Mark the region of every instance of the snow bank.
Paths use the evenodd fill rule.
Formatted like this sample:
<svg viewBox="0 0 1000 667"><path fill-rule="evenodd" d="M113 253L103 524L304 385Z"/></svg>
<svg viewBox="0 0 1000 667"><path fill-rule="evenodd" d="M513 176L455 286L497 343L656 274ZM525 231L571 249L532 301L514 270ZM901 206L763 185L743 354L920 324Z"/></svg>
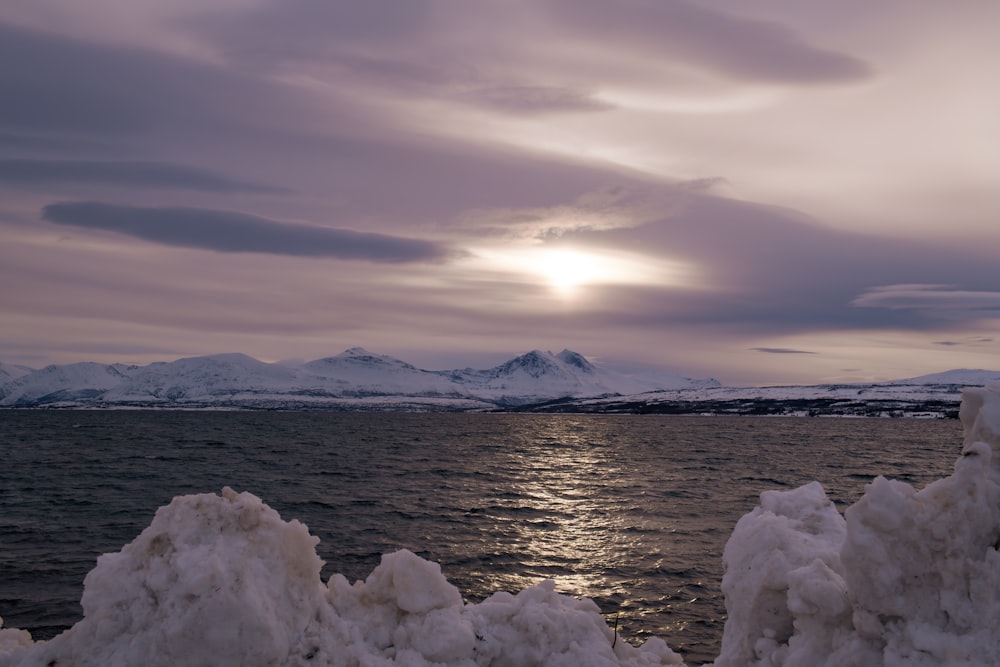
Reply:
<svg viewBox="0 0 1000 667"><path fill-rule="evenodd" d="M340 574L322 584L315 538L297 521L285 522L255 496L224 489L221 495L182 496L158 511L151 525L119 553L102 555L84 583L84 619L52 641L33 643L27 632L0 628L0 667L159 665L169 666L290 665L565 667L683 664L661 639L651 639L638 648L616 638L593 602L556 594L550 581L513 594L500 592L478 604L467 606L436 565L404 550L388 555L364 582L350 583ZM880 666L1000 665L1000 383L963 393L964 446L953 475L918 491L906 484L879 477L870 484L864 497L841 517L817 482L789 492L762 492L760 506L739 521L725 549L723 589L729 614L716 667L876 667Z"/></svg>
<svg viewBox="0 0 1000 667"><path fill-rule="evenodd" d="M1000 665L1000 555L997 550L1000 536L1000 383L964 391L960 415L965 433L964 446L953 475L917 491L905 483L876 477L861 500L840 516L816 482L790 492L762 492L760 506L739 521L724 551L726 571L722 584L729 614L716 667L766 667Z"/></svg>
<svg viewBox="0 0 1000 667"><path fill-rule="evenodd" d="M464 605L458 590L444 579L439 566L404 550L386 555L365 582L350 583L341 575L334 575L326 586L320 580L321 561L314 550L318 542L299 521L286 522L254 496L225 488L220 496L209 494L180 497L158 511L150 526L118 553L102 555L85 581L82 621L52 640L33 644L26 631L0 629L0 666L184 666L351 665L462 666L488 665L518 667L541 665L567 667L682 664L680 658L656 638L637 648L615 638L593 602L555 594L553 582L545 582L514 595L499 592L477 605Z"/></svg>

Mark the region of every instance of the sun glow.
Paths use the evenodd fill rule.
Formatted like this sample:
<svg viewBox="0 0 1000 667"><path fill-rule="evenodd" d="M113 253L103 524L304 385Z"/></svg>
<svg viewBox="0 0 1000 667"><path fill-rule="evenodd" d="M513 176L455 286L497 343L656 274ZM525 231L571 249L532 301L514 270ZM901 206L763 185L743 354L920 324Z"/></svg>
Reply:
<svg viewBox="0 0 1000 667"><path fill-rule="evenodd" d="M575 298L583 295L587 286L641 284L676 285L686 282L683 278L685 272L678 264L637 254L617 251L598 251L570 248L545 248L531 247L512 252L490 252L479 255L499 270L522 275L532 281L543 283L556 295L562 298Z"/></svg>
<svg viewBox="0 0 1000 667"><path fill-rule="evenodd" d="M555 290L565 292L570 291L584 284L598 282L605 282L612 277L606 263L602 263L594 256L571 250L543 251L538 258L537 270Z"/></svg>

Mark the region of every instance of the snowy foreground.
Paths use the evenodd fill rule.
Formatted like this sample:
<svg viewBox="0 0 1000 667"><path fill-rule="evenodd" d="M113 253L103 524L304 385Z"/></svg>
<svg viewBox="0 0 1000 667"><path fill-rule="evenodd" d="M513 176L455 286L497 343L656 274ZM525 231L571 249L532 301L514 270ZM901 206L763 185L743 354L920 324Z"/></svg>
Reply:
<svg viewBox="0 0 1000 667"><path fill-rule="evenodd" d="M438 566L404 550L385 556L366 581L351 584L339 574L322 584L315 539L299 521L285 522L255 496L226 489L221 493L179 497L158 512L150 526L120 553L102 555L85 581L83 621L49 642L33 643L27 631L0 629L0 666L233 665L587 666L683 664L660 638L637 648L615 637L594 603L557 594L549 581L512 595L501 592L478 604L464 604L459 591L444 579ZM771 666L879 666L999 665L1000 657L1000 383L964 392L961 414L966 440L954 474L918 492L906 484L877 477L861 500L841 516L816 482L790 492L762 492L760 506L739 520L724 552L726 571L722 584L729 614L716 667Z"/></svg>

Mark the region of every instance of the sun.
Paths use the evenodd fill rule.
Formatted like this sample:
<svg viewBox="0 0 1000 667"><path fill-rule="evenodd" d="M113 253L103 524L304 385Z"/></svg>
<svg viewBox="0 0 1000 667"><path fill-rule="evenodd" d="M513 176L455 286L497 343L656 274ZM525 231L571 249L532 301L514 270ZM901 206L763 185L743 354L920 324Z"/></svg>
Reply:
<svg viewBox="0 0 1000 667"><path fill-rule="evenodd" d="M531 256L530 266L526 268L545 282L554 293L564 298L575 298L584 292L586 287L600 285L675 284L681 274L674 265L632 253L564 248L536 249Z"/></svg>
<svg viewBox="0 0 1000 667"><path fill-rule="evenodd" d="M594 282L600 282L601 264L598 258L578 251L568 250L552 250L539 253L537 269L553 289L559 292L571 292L582 285Z"/></svg>
<svg viewBox="0 0 1000 667"><path fill-rule="evenodd" d="M683 264L663 258L657 258L630 251L562 246L557 248L536 246L500 249L492 248L478 249L469 257L478 263L477 268L496 272L495 276L516 275L525 283L543 286L559 300L577 302L586 298L590 287L664 285L680 286L689 283L691 270Z"/></svg>

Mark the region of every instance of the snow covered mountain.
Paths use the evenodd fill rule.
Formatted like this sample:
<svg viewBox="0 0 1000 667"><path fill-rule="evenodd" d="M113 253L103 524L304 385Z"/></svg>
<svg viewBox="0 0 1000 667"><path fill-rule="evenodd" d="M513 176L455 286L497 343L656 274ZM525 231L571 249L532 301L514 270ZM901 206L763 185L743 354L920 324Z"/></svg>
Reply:
<svg viewBox="0 0 1000 667"><path fill-rule="evenodd" d="M121 384L137 368L119 364L107 365L91 362L81 362L67 365L52 365L25 374L0 386L0 405L30 405L66 402L86 402L98 399L108 390Z"/></svg>
<svg viewBox="0 0 1000 667"><path fill-rule="evenodd" d="M730 387L722 386L707 386L638 393L623 396L574 398L561 401L556 405L531 406L542 411L727 415L838 416L935 417L957 417L962 387L980 387L993 382L1000 382L1000 372L958 369L914 378L875 383L828 384L803 386Z"/></svg>
<svg viewBox="0 0 1000 667"><path fill-rule="evenodd" d="M598 367L579 354L566 349L557 354L535 350L487 370L426 371L393 357L368 352L362 348L352 348L340 354L297 365L265 363L243 354L221 354L154 363L144 367L88 363L49 367L0 383L0 406L77 405L211 407L323 407L381 409L403 406L407 409L485 409L573 397L603 396L671 388L717 385L715 380L692 380L673 375L639 379Z"/></svg>
<svg viewBox="0 0 1000 667"><path fill-rule="evenodd" d="M955 369L944 372L920 376L907 379L890 381L882 384L897 385L903 384L910 385L945 385L968 386L981 386L993 382L1000 382L1000 371L961 369Z"/></svg>
<svg viewBox="0 0 1000 667"><path fill-rule="evenodd" d="M950 415L957 411L961 386L979 386L1000 380L1000 372L962 369L882 383L770 387L724 387L714 379L697 380L663 372L622 373L604 367L569 349L554 353L534 350L489 369L423 370L396 358L353 347L338 355L298 364L271 364L237 353L187 358L141 366L109 365L87 362L33 370L7 365L0 366L0 407L154 407L383 410L470 410L519 409L595 412L648 412L678 414L893 415Z"/></svg>
<svg viewBox="0 0 1000 667"><path fill-rule="evenodd" d="M595 368L581 356L582 364L568 364L558 356L534 350L506 362L488 371L465 376L462 383L476 394L502 404L524 404L558 397L603 395L609 393L609 388L595 377Z"/></svg>
<svg viewBox="0 0 1000 667"><path fill-rule="evenodd" d="M410 364L390 356L374 354L360 347L355 347L335 356L309 362L298 368L298 377L300 382L318 391L338 396L373 396L396 395L444 396L458 397L466 395L458 385L437 373L419 369Z"/></svg>
<svg viewBox="0 0 1000 667"><path fill-rule="evenodd" d="M671 374L661 374L644 378L638 378L594 365L579 353L566 349L557 354L534 350L486 371L465 370L448 372L451 378L467 387L473 395L504 405L518 405L568 397L584 397L618 395L669 389L691 388L720 385L716 380L695 380Z"/></svg>
<svg viewBox="0 0 1000 667"><path fill-rule="evenodd" d="M34 371L34 369L25 366L9 364L0 362L0 386L10 381L18 378Z"/></svg>
<svg viewBox="0 0 1000 667"><path fill-rule="evenodd" d="M110 403L153 402L166 403L197 400L230 399L243 394L271 393L285 393L296 386L296 376L293 370L277 365L265 363L243 354L232 353L179 359L173 362L158 362L137 369L101 395L100 401Z"/></svg>

